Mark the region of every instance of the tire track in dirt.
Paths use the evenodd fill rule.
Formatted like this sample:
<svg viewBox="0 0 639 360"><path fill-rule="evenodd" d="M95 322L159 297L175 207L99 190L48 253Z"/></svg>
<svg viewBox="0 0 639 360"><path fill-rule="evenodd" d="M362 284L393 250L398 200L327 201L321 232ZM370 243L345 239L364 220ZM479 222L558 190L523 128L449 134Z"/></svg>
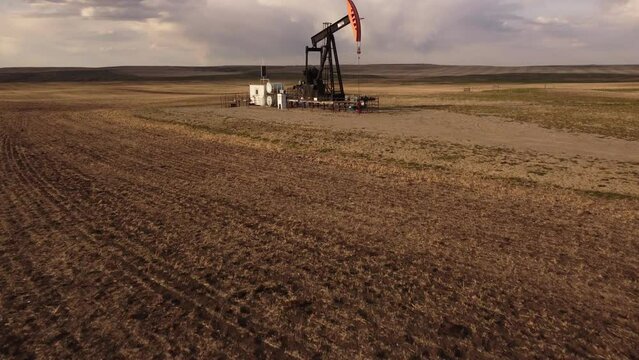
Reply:
<svg viewBox="0 0 639 360"><path fill-rule="evenodd" d="M9 228L9 224L7 223L10 213L8 197L6 193L9 185L8 180L9 169L7 163L7 156L5 153L5 144L8 140L8 136L4 130L0 136L0 170L2 171L0 174L0 194L4 194L0 199L4 199L0 204L0 230L1 228L0 237L0 245L2 245L8 240Z"/></svg>
<svg viewBox="0 0 639 360"><path fill-rule="evenodd" d="M42 192L42 187L38 186L37 181L29 177L25 172L21 170L21 166L33 168L29 166L27 162L20 160L19 152L16 152L10 141L5 144L5 153L9 155L6 157L9 161L5 162L9 165L15 165L11 168L14 174L18 175L21 184L29 184L30 186L21 186L25 190L20 193L26 194L23 198L30 200L25 202L22 197L18 197L21 206L15 207L18 209L25 209L31 206L36 206L38 211L30 216L21 216L20 219L14 221L14 224L24 224L27 218L41 219L40 224L42 228L48 227L53 221L49 215L54 208L59 209L56 205L54 192ZM42 196L30 196L34 193L39 193L47 199L50 207L47 211L42 206ZM31 236L29 232L21 231L22 245L29 240ZM84 250L89 252L93 250L86 247L81 243L74 246L84 247ZM127 339L132 339L131 333L128 333ZM34 293L37 293L37 287L33 286ZM26 259L26 256L18 256L18 258ZM123 329L125 333L128 331Z"/></svg>
<svg viewBox="0 0 639 360"><path fill-rule="evenodd" d="M15 220L13 224L24 224L26 219L38 219L38 226L37 230L47 233L52 223L57 223L57 220L52 218L51 214L59 210L55 203L50 201L46 205L43 199L51 198L53 194L48 192L38 185L37 181L33 181L27 172L23 171L23 168L30 167L29 163L20 151L16 151L16 147L9 142L7 151L9 161L7 163L10 165L14 165L12 169L14 174L18 176L23 189L20 193L23 196L17 195L13 196L21 205L16 209L25 209L32 208L32 212L27 215L21 216L21 220ZM20 246L32 243L34 247L41 250L42 246L33 242L32 237L33 231L22 231L18 234L21 240ZM33 274L33 265L22 262L22 268L25 269L25 274ZM23 254L17 258L28 261L29 257ZM48 252L55 253L51 247ZM39 286L46 289L49 286ZM82 244L73 245L82 247ZM127 338L133 338L128 335Z"/></svg>
<svg viewBox="0 0 639 360"><path fill-rule="evenodd" d="M46 188L48 186L40 186L34 178L30 178L26 173L21 170L21 166L25 166L25 162L21 162L15 158L15 151L7 151L11 156L8 158L15 161L9 161L8 164L14 164L13 169L20 179L23 184L29 184L30 187L23 186L24 193L29 194L38 193L47 199L49 206L56 207L57 199L53 191L43 191L42 188ZM46 225L52 220L47 217L48 212L40 210L35 218L42 219L42 224ZM29 199L28 204L34 204L40 206L43 197L38 196L25 196L25 198ZM80 236L92 237L85 229L80 229ZM68 212L68 215L81 224L83 221L74 216L74 212ZM148 288L148 284L144 282L140 282L137 278L132 277L128 278L144 285ZM95 250L85 247L85 251L91 252ZM27 204L23 202L22 207L26 208ZM126 338L132 338L130 332ZM126 334L127 330L122 329ZM127 261L122 259L118 259L122 261ZM36 289L34 286L34 291L38 291ZM120 267L120 265L116 265L116 267ZM153 290L157 291L157 288Z"/></svg>
<svg viewBox="0 0 639 360"><path fill-rule="evenodd" d="M117 237L121 242L127 242L126 247L115 242L108 245L117 248L117 254L111 253L125 265L135 278L145 281L154 291L162 293L169 293L174 296L181 299L181 302L195 308L203 309L215 318L224 318L220 315L223 305L223 301L209 297L202 291L197 291L196 300L192 299L179 289L185 286L179 284L184 282L185 278L176 278L173 272L154 265L154 261L160 258L149 260L131 250L131 248L138 248L137 244L126 240L126 234L113 232L108 235ZM18 170L23 167L29 170L29 175L21 173L22 180L32 184L34 188L44 189L42 195L46 196L52 204L64 205L65 199L60 193L56 194L57 190L54 185L43 180L24 158L18 160ZM227 320L223 320L217 325L224 332L236 339L243 339L244 345L256 347L252 339L247 339L247 334L252 332L243 329ZM278 348L265 342L265 350L257 348L253 353L244 354L248 356L263 352L270 353L274 356L281 356L285 353ZM87 209L79 209L76 204L67 203L62 207L79 223L83 223L82 219L77 218L75 214L85 213ZM101 245L91 233L91 229L81 229L84 236L88 237L97 246ZM141 268L152 272L152 277L143 277ZM267 331L263 330L258 332L266 335ZM296 352L300 352L304 349L300 347ZM259 326L251 324L249 328ZM192 284L190 290L194 290ZM292 342L288 341L289 347ZM291 357L292 354L285 354Z"/></svg>
<svg viewBox="0 0 639 360"><path fill-rule="evenodd" d="M91 114L62 114L60 123L64 124L66 129L74 128L79 133L70 133L76 138L80 132L84 136L90 136L97 140L103 139L110 135L122 145L126 146L130 149L135 148L131 145L138 143L139 137L128 133L123 134L103 125L106 124L115 125L113 121L103 116L99 113ZM144 170L151 170L155 173L169 175L169 170L173 170L172 176L176 176L175 172L180 173L179 179L190 181L194 179L202 179L202 174L192 170L202 168L207 162L198 161L194 162L194 157L187 158L191 161L188 164L176 161L169 164L172 169L167 169L164 167L155 167L150 169L148 159L141 159L132 155L127 155L127 151L118 153L118 160L125 160L129 162L131 167ZM168 159L166 155L176 151L176 149L172 149L159 147L148 147L142 150L150 152L158 158ZM137 129L139 134L152 135L148 130L142 129ZM94 151L94 155L99 156L96 158L105 161L107 157L101 156ZM100 124L93 124L96 116L100 117ZM82 146L87 150L93 149L77 142L76 146ZM78 127L78 123L82 123L82 127Z"/></svg>
<svg viewBox="0 0 639 360"><path fill-rule="evenodd" d="M9 228L9 236L13 238L9 246L14 249L6 249L3 253L3 263L11 265L4 268L4 274L13 274L14 279L18 273L23 275L16 278L20 279L19 289L24 296L29 296L30 300L22 299L22 302L26 301L35 303L46 302L47 297L55 293L54 289L41 282L47 279L40 275L33 263L32 256L39 252L31 253L32 247L42 249L42 244L35 244L32 234L35 231L41 231L52 224L47 210L39 200L32 197L30 190L36 190L23 187L23 191L15 193L16 186L11 192L7 185L6 201L15 205L8 215L11 223L19 230L12 233ZM18 183L27 180L15 165L16 149L9 137L3 146L7 170L18 176ZM74 348L76 353L83 354L76 337L70 336L64 340ZM53 314L45 309L41 308L34 309L39 313L38 319L51 319ZM27 339L16 337L14 341L19 350ZM65 356L71 356L68 352ZM28 223L29 228L25 228Z"/></svg>

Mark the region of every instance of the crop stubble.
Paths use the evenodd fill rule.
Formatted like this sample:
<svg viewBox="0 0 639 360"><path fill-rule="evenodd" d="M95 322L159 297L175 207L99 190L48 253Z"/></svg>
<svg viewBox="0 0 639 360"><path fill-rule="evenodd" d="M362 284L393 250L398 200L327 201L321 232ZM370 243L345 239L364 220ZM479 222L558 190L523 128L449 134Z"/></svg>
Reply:
<svg viewBox="0 0 639 360"><path fill-rule="evenodd" d="M384 176L335 161L323 161L295 151L276 151L203 138L114 112L40 110L4 112L1 119L2 147L0 261L0 355L19 358L31 354L46 357L170 356L300 358L441 357L598 356L637 356L639 312L637 200L591 199L560 190L523 188L486 179L466 186L452 178L418 182L399 176Z"/></svg>

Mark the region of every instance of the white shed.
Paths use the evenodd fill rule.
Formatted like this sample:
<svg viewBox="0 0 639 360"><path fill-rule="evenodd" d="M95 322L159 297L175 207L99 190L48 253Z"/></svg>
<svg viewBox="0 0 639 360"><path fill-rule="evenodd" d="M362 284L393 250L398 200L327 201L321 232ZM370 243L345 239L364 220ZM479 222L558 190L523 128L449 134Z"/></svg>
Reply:
<svg viewBox="0 0 639 360"><path fill-rule="evenodd" d="M263 83L259 85L249 85L249 87L250 103L253 105L262 106L266 106L266 87Z"/></svg>

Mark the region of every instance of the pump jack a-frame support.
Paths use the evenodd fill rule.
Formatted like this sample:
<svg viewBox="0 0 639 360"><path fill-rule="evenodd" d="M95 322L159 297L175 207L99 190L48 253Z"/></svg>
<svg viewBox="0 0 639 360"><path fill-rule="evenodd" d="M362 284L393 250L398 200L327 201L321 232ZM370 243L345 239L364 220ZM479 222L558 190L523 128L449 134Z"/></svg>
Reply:
<svg viewBox="0 0 639 360"><path fill-rule="evenodd" d="M312 47L307 46L306 51L305 80L303 96L325 100L343 101L345 98L344 86L334 34L352 23L348 15L333 24L326 24L325 28L311 39ZM320 53L320 62L319 69L309 65L309 54L314 52ZM323 45L319 44L324 41Z"/></svg>
<svg viewBox="0 0 639 360"><path fill-rule="evenodd" d="M332 100L341 101L345 99L345 95L343 81L334 34L352 23L348 15L333 24L326 24L325 29L312 37L312 47L306 47L306 61L305 72L307 83L314 86L317 91L317 96L327 100ZM311 71L309 68L309 52L320 52L320 65L318 71ZM318 47L318 43L325 41L324 45Z"/></svg>

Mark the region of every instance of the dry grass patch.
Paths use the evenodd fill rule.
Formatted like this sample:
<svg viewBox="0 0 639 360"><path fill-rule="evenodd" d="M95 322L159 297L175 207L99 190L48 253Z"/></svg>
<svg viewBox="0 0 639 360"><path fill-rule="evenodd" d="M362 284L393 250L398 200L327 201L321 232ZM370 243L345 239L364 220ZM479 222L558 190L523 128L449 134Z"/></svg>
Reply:
<svg viewBox="0 0 639 360"><path fill-rule="evenodd" d="M639 99L602 96L590 93L555 90L531 89L509 89L507 90L493 90L464 94L446 94L436 96L445 102L449 102L448 110L472 115L504 117L518 121L535 123L545 127L596 134L631 140L639 140Z"/></svg>

